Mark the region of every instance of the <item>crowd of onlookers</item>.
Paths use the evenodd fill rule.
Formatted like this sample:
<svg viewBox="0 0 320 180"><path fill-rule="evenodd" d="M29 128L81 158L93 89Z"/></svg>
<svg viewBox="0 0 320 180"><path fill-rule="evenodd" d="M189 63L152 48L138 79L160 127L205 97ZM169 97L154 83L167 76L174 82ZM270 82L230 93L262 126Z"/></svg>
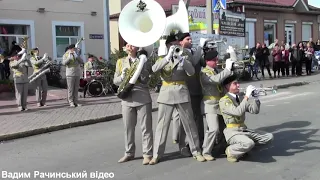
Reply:
<svg viewBox="0 0 320 180"><path fill-rule="evenodd" d="M266 69L270 78L277 78L289 76L300 76L304 74L309 75L313 72L314 67L318 67L318 60L317 60L314 52L320 50L320 39L315 44L311 38L309 42L300 42L297 44L288 44L284 42L280 44L277 39L275 42L268 46L265 44L257 43L256 46L250 49L249 55L251 60L253 60L253 77L255 77L259 80L257 71L258 72L260 67L261 74L263 79L265 77L264 73L264 69ZM302 71L303 67L305 67L305 72ZM271 67L273 71L273 76L271 71ZM289 72L291 68L291 73Z"/></svg>

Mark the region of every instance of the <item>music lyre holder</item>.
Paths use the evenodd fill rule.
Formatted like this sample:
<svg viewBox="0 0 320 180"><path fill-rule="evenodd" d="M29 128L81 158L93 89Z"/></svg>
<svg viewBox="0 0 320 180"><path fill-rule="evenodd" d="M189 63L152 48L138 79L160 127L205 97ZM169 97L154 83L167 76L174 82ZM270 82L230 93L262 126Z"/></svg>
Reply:
<svg viewBox="0 0 320 180"><path fill-rule="evenodd" d="M137 8L138 8L137 12L141 12L145 11L146 5L147 7L146 3L141 0L140 0L138 4L137 3Z"/></svg>

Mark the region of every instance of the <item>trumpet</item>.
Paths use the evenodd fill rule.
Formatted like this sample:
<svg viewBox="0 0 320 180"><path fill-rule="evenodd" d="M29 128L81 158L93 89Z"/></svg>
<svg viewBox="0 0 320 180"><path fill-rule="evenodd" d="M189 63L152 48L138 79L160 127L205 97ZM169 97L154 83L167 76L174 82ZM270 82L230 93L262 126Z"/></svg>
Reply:
<svg viewBox="0 0 320 180"><path fill-rule="evenodd" d="M273 93L271 94L276 94L278 89L279 88L275 85L271 87L268 87L264 88L262 84L260 87L261 88L257 88L252 92L252 96L254 97L265 96L269 93L266 92L270 91ZM245 92L246 90L246 88L239 88L240 91Z"/></svg>
<svg viewBox="0 0 320 180"><path fill-rule="evenodd" d="M82 38L79 39L75 45L76 52L79 57L81 54L81 50L79 46L81 42L85 40L86 39L82 37Z"/></svg>
<svg viewBox="0 0 320 180"><path fill-rule="evenodd" d="M176 59L181 56L183 52L183 48L180 46L176 46L178 45L174 46L173 53L173 59Z"/></svg>
<svg viewBox="0 0 320 180"><path fill-rule="evenodd" d="M234 69L244 69L245 65L246 64L242 61L235 61L233 65ZM226 63L220 63L216 65L221 66L222 69L225 69L226 65Z"/></svg>

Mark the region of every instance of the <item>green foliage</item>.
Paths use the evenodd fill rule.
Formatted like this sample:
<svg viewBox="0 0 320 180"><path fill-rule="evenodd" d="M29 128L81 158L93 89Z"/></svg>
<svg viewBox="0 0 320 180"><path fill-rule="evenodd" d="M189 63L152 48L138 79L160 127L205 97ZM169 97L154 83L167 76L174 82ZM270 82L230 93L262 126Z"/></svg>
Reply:
<svg viewBox="0 0 320 180"><path fill-rule="evenodd" d="M125 51L121 50L115 50L115 51L111 53L109 60L109 61L101 57L99 58L98 64L97 64L99 69L106 69L105 78L106 79L112 82L116 67L117 60L123 58L127 56L127 54ZM158 73L151 73L150 77L149 84L148 84L151 89L155 88L158 83L160 82L160 74ZM149 59L150 60L152 65L155 63L158 58L158 57L156 54ZM97 60L98 58L94 56Z"/></svg>

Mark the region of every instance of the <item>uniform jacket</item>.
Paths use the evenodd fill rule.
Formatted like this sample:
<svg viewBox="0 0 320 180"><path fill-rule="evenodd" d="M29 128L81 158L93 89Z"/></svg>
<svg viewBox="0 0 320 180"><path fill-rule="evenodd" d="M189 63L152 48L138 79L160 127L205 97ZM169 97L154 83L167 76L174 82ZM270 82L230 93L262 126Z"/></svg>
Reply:
<svg viewBox="0 0 320 180"><path fill-rule="evenodd" d="M224 134L227 141L227 143L229 139L235 135L242 134L246 134L246 130L247 128L245 124L244 126L245 117L245 113L248 112L252 114L258 114L260 110L260 101L254 99L244 100L242 95L239 97L240 105L233 96L228 93L225 96L220 99L219 104L220 109L226 125L231 124L243 124L239 127L235 127L229 128L228 127L224 130Z"/></svg>
<svg viewBox="0 0 320 180"><path fill-rule="evenodd" d="M17 61L15 60L10 62L10 66L13 72L13 76L15 84L16 83L27 83L29 82L28 77L28 67L31 67L32 65L30 61L30 60L24 58Z"/></svg>
<svg viewBox="0 0 320 180"><path fill-rule="evenodd" d="M203 98L202 109L203 114L211 113L216 114L220 114L219 103L220 98L222 97L224 92L223 88L221 84L223 80L231 75L232 75L232 71L225 69L221 72L219 73L212 68L208 66L205 66L200 73L200 82L201 82Z"/></svg>
<svg viewBox="0 0 320 180"><path fill-rule="evenodd" d="M194 75L188 77L186 82L191 96L202 96L201 86L199 78L200 78L200 73L202 66L200 62L202 55L202 49L203 48L199 47L194 52L190 50L186 49L184 50L184 54L181 55L187 55L192 58L189 59L194 67L195 71Z"/></svg>
<svg viewBox="0 0 320 180"><path fill-rule="evenodd" d="M87 61L84 65L84 69L87 70L93 70L93 66L94 68L93 63L93 62L88 61L88 63Z"/></svg>
<svg viewBox="0 0 320 180"><path fill-rule="evenodd" d="M30 59L31 64L32 62L32 68L33 66L34 73L39 72L39 71L43 66L45 64L45 60L39 59L39 57L37 56L32 56ZM43 75L38 79L42 78L40 79L46 79L46 76L44 75Z"/></svg>
<svg viewBox="0 0 320 180"><path fill-rule="evenodd" d="M186 84L187 77L194 75L195 70L191 62L192 55L185 49L183 49L183 54L186 54L185 59L183 64L179 63L179 60L174 60L174 63L170 60L168 61L164 58L159 59L152 67L152 71L155 73L160 72L163 83L160 90L158 98L158 103L171 104L176 104L185 103L190 101L190 97L189 90ZM167 85L163 85L167 82L183 82L185 83L179 83Z"/></svg>
<svg viewBox="0 0 320 180"><path fill-rule="evenodd" d="M149 76L151 72L151 65L149 59L144 65L139 78L138 79L135 85L132 90L130 95L126 98L122 100L122 105L131 107L135 107L144 105L152 102L149 89L148 86ZM122 82L121 78L122 70L126 68L128 68L128 69L133 66L133 62L130 66L130 57L128 57L117 60L116 68L113 81L115 85L119 86ZM139 59L136 59L134 63L139 63Z"/></svg>
<svg viewBox="0 0 320 180"><path fill-rule="evenodd" d="M72 77L73 76L80 76L81 72L80 68L80 64L83 64L83 60L79 57L75 58L72 53L71 55L69 50L63 55L63 59L62 64L66 66L66 76Z"/></svg>

